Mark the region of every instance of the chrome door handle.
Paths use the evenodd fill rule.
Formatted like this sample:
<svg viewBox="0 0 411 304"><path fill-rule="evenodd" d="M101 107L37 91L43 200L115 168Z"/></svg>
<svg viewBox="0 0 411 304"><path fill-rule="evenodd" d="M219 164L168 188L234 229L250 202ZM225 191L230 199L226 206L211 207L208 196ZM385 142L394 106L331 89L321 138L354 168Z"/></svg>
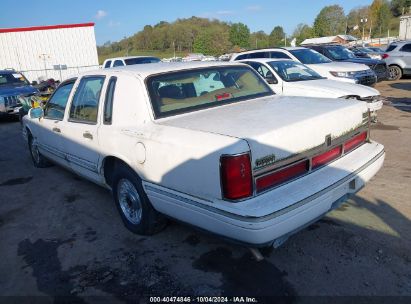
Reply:
<svg viewBox="0 0 411 304"><path fill-rule="evenodd" d="M61 133L61 132L60 128L54 127L52 130L57 133Z"/></svg>
<svg viewBox="0 0 411 304"><path fill-rule="evenodd" d="M93 136L90 132L86 131L83 133L83 137L91 140L93 139Z"/></svg>

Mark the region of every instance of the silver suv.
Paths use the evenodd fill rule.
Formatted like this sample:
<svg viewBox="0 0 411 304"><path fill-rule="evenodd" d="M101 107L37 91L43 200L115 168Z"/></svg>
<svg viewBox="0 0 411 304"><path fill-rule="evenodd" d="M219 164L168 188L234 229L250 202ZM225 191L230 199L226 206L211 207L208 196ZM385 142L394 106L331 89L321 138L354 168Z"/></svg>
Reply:
<svg viewBox="0 0 411 304"><path fill-rule="evenodd" d="M389 67L390 80L396 80L400 79L404 75L411 75L411 41L399 41L401 42L396 42L389 45L382 57L386 62Z"/></svg>

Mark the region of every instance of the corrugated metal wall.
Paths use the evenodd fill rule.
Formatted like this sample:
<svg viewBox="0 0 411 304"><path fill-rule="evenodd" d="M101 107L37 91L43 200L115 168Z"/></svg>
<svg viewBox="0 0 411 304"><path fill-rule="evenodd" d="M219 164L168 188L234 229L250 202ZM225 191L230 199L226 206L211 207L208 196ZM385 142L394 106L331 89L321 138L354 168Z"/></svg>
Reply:
<svg viewBox="0 0 411 304"><path fill-rule="evenodd" d="M94 26L81 27L27 31L0 33L0 69L11 68L21 71L30 81L48 78L60 79L60 71L53 70L53 65L63 64L67 65L68 69L61 71L62 79L63 80L72 75L82 71L98 68L98 60L95 35L94 32Z"/></svg>

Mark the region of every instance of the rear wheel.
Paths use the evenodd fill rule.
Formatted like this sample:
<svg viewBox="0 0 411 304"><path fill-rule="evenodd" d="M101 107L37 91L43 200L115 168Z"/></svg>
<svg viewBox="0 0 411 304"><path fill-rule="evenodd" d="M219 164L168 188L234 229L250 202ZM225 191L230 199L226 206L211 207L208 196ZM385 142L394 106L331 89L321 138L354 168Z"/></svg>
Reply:
<svg viewBox="0 0 411 304"><path fill-rule="evenodd" d="M389 74L390 80L399 80L402 76L402 71L400 67L398 66L393 65L389 67Z"/></svg>
<svg viewBox="0 0 411 304"><path fill-rule="evenodd" d="M42 155L38 149L38 145L37 142L29 132L28 137L28 141L29 149L34 166L38 168L43 168L48 167L50 166L50 162Z"/></svg>
<svg viewBox="0 0 411 304"><path fill-rule="evenodd" d="M132 169L123 164L119 164L115 166L112 187L114 200L123 222L127 229L134 233L144 235L151 235L161 230L165 227L166 219L153 208L143 188L141 179L139 177Z"/></svg>

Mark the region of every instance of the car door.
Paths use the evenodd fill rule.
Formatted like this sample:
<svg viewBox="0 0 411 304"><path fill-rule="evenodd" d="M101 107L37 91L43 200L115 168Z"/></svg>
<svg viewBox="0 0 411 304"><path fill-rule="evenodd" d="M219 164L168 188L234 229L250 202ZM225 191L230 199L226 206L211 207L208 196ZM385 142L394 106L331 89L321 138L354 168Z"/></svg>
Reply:
<svg viewBox="0 0 411 304"><path fill-rule="evenodd" d="M37 139L40 152L47 157L63 165L68 165L65 148L63 142L63 138L66 134L66 128L64 122L65 109L73 89L76 79L71 79L62 83L57 89L44 107L44 115L35 126L36 130L33 130L34 136L37 136Z"/></svg>
<svg viewBox="0 0 411 304"><path fill-rule="evenodd" d="M411 73L411 43L407 43L409 44L405 44L400 50L400 56L402 56L402 60L403 60L405 64L404 69L407 73Z"/></svg>
<svg viewBox="0 0 411 304"><path fill-rule="evenodd" d="M98 165L100 156L99 151L99 145L97 136L99 124L99 109L101 93L106 76L98 76L85 76L81 78L75 92L68 110L67 129L65 140L65 146L67 150L67 158L72 169L79 174L95 181L99 183L100 178L98 171Z"/></svg>

